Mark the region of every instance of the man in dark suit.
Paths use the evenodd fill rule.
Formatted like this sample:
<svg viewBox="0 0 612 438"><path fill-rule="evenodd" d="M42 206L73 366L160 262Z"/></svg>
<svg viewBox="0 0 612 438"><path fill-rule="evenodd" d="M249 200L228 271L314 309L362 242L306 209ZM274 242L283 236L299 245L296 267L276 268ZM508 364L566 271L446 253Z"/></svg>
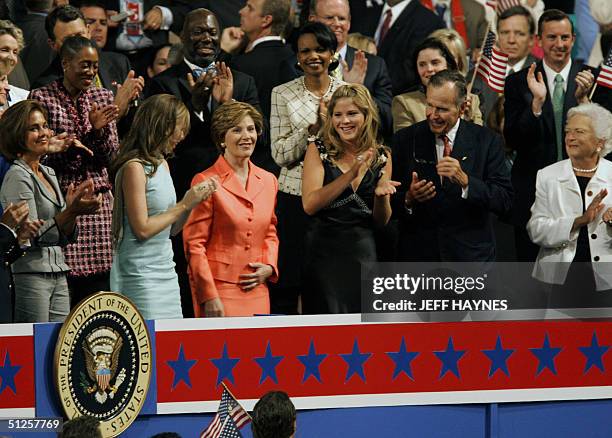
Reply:
<svg viewBox="0 0 612 438"><path fill-rule="evenodd" d="M215 163L218 153L210 137L210 123L213 111L221 104L228 100L235 99L259 107L256 87L253 78L236 70L230 70L233 80L224 80L213 84L214 70L222 71L218 67L212 68L219 53L219 25L215 15L206 9L197 9L187 15L181 35L185 57L183 62L170 68L153 78L149 87L145 92L147 96L164 93L172 94L180 98L190 110L191 118L191 130L185 139L177 146L174 159L169 161L175 187L179 198L189 189L193 176Z"/></svg>
<svg viewBox="0 0 612 438"><path fill-rule="evenodd" d="M52 0L26 0L25 4L27 8L27 15L23 16L16 24L23 32L24 39L27 43L20 55L30 83L33 83L36 79L52 61L54 57L54 53L50 50L45 29L45 18L51 9L53 2Z"/></svg>
<svg viewBox="0 0 612 438"><path fill-rule="evenodd" d="M253 78L238 71L229 69L223 64L215 63L220 50L219 39L221 35L217 18L211 11L204 9L197 9L187 14L181 35L185 60L154 77L145 92L147 96L164 93L171 94L181 99L189 109L191 128L189 133L182 142L177 145L174 158L168 161L178 200L188 190L195 175L215 163L218 153L210 135L210 122L215 109L224 102L233 99L259 106L256 86ZM181 235L173 239L176 268L179 280L184 317L193 316L193 308Z"/></svg>
<svg viewBox="0 0 612 438"><path fill-rule="evenodd" d="M234 27L224 29L221 45L223 50L232 54L228 56L228 61L231 67L252 77L255 81L257 88L259 100L266 125L269 125L272 88L295 79L297 72L293 66L296 62L294 53L284 40L282 35L289 21L290 8L291 0L249 0L246 6L240 10L240 28ZM265 144L260 142L251 159L259 166L277 175L281 171L271 157L270 144L267 140Z"/></svg>
<svg viewBox="0 0 612 438"><path fill-rule="evenodd" d="M434 31L446 27L444 21L430 10L426 8L417 0L387 0L372 29L373 20L369 19L365 24L370 28L366 30L365 35L373 35L378 45L378 55L385 60L390 76L392 84L393 96L406 92L411 88L419 84L420 80L415 74L416 70L413 65L413 54L415 47ZM352 16L356 17L356 13L352 10ZM373 7L371 14L378 8ZM354 31L359 31L356 27Z"/></svg>
<svg viewBox="0 0 612 438"><path fill-rule="evenodd" d="M528 67L538 60L530 54L533 47L535 35L535 22L532 15L527 9L522 6L516 6L511 8L507 9L498 16L497 23L498 43L502 51L508 55L508 66L506 70L506 76ZM472 90L472 93L479 96L481 113L485 124L490 113L493 109L498 98L499 94L486 85L480 76L476 76ZM467 75L470 78L474 71Z"/></svg>
<svg viewBox="0 0 612 438"><path fill-rule="evenodd" d="M484 6L476 0L460 0L458 4L456 0L431 0L433 11L444 20L448 28L456 30L466 42L466 48L470 51L481 48L487 27L487 23ZM427 6L428 2L423 0L420 2Z"/></svg>
<svg viewBox="0 0 612 438"><path fill-rule="evenodd" d="M49 44L56 55L52 62L33 84L32 89L38 88L47 85L63 76L61 62L58 54L66 38L78 35L90 38L83 14L76 8L70 5L54 8L46 18L45 26L49 40ZM119 107L120 116L126 115L130 102L136 98L142 89L144 82L142 78L136 78L126 57L120 54L109 52L99 51L99 65L96 80L101 86L114 92L115 94L114 104ZM115 84L123 84L118 89Z"/></svg>
<svg viewBox="0 0 612 438"><path fill-rule="evenodd" d="M338 42L338 48L337 53L341 60L338 73L345 82L363 84L368 88L378 107L382 126L383 134L392 134L392 121L391 110L392 92L390 79L385 62L382 58L362 52L348 46L347 39L351 24L351 16L349 2L345 0L311 0L309 20L320 22L327 25L335 34Z"/></svg>
<svg viewBox="0 0 612 438"><path fill-rule="evenodd" d="M512 170L512 179L516 195L512 217L515 228L515 242L518 261L535 261L539 248L531 242L525 228L530 216L530 209L535 199L535 189L536 175L538 170L567 157L564 145L564 129L567 111L580 103L588 101L587 93L594 82L592 72L582 70L582 63L571 59L571 52L575 39L573 25L566 14L558 10L547 10L540 18L538 25L538 37L545 56L542 61L508 77L505 86L505 123L504 134L507 146L516 151L516 157Z"/></svg>
<svg viewBox="0 0 612 438"><path fill-rule="evenodd" d="M504 214L511 209L512 191L509 171L505 163L501 137L492 131L461 119L466 107L466 81L459 72L444 70L431 77L426 90L427 108L427 120L402 129L395 134L393 148L393 179L402 183L394 199L394 213L398 215L400 232L399 259L403 261L456 261L461 262L494 261L496 256L494 235L489 213Z"/></svg>

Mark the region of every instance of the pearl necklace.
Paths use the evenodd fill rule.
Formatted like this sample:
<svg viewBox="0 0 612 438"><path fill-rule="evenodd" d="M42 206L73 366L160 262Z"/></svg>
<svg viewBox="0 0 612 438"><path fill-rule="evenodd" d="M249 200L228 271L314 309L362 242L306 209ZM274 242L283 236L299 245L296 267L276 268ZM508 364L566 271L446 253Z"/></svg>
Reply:
<svg viewBox="0 0 612 438"><path fill-rule="evenodd" d="M572 167L575 172L586 173L591 173L595 172L598 168L598 166L597 164L594 168L590 169L581 169L576 167Z"/></svg>
<svg viewBox="0 0 612 438"><path fill-rule="evenodd" d="M301 82L303 87L305 91L313 97L319 100L323 98L328 94L329 94L332 88L333 84L333 80L330 76L330 82L325 92L322 96L319 96L315 93L309 90L305 82L304 76L301 76ZM317 90L320 91L322 90Z"/></svg>

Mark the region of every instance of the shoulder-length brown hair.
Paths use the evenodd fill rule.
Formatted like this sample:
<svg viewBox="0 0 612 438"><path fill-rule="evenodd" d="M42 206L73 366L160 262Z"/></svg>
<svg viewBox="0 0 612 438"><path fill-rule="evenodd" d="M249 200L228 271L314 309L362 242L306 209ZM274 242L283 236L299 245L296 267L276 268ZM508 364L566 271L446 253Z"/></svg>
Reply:
<svg viewBox="0 0 612 438"><path fill-rule="evenodd" d="M223 153L225 148L223 144L224 142L226 133L231 129L239 124L246 116L250 116L254 123L258 135L261 134L263 127L263 118L257 109L248 103L236 101L230 101L221 105L216 109L212 118L211 127L211 136L214 143L220 153Z"/></svg>
<svg viewBox="0 0 612 438"><path fill-rule="evenodd" d="M350 98L354 104L364 116L364 122L358 133L357 146L356 153L361 153L371 148L375 148L380 144L378 136L380 121L377 108L368 90L365 86L357 84L350 84L341 86L334 92L328 105L327 113L328 115L322 128L321 134L322 140L326 147L328 154L332 159L342 157L345 147L340 138L333 125L333 114L338 101L343 98Z"/></svg>
<svg viewBox="0 0 612 438"><path fill-rule="evenodd" d="M116 174L125 163L133 159L137 159L143 163L151 165L152 169L148 176L155 174L164 157L172 153L169 147L171 138L175 131L177 124L182 124L185 134L190 130L190 117L189 112L183 102L173 95L165 94L158 94L150 97L141 105L136 114L130 130L122 143L118 154L112 165L112 173Z"/></svg>
<svg viewBox="0 0 612 438"><path fill-rule="evenodd" d="M5 157L10 160L15 160L22 154L28 151L25 142L26 133L29 127L29 119L31 114L35 111L41 112L46 120L48 115L46 110L42 104L36 100L29 99L21 101L10 107L6 110L0 119L0 150Z"/></svg>

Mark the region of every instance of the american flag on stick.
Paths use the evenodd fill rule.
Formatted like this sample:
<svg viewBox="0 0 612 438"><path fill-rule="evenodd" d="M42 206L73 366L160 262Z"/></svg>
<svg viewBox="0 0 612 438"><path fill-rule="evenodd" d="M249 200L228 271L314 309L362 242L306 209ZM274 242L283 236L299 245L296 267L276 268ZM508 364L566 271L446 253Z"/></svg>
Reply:
<svg viewBox="0 0 612 438"><path fill-rule="evenodd" d="M486 4L492 8L496 11L498 15L505 11L505 10L515 6L520 6L521 4L520 0L486 0Z"/></svg>
<svg viewBox="0 0 612 438"><path fill-rule="evenodd" d="M602 66L599 74L596 80L597 84L608 88L612 88L612 47L609 51L605 61Z"/></svg>
<svg viewBox="0 0 612 438"><path fill-rule="evenodd" d="M240 405L227 388L223 382L223 389L220 404L217 413L208 427L201 433L200 438L243 438L239 430L251 421L251 418L247 411Z"/></svg>
<svg viewBox="0 0 612 438"><path fill-rule="evenodd" d="M493 32L489 30L486 39L484 46L482 50L482 55L478 63L477 74L482 77L485 83L493 90L498 93L503 93L507 66L508 62L508 55L502 52L495 46L496 36Z"/></svg>

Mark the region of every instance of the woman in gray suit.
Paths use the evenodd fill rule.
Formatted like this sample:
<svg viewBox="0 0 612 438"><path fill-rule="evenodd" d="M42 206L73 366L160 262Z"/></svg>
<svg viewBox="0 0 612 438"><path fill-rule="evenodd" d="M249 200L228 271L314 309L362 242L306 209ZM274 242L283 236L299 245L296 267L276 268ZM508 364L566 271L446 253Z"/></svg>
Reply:
<svg viewBox="0 0 612 438"><path fill-rule="evenodd" d="M40 158L50 152L57 152L50 146L51 134L46 121L46 111L37 101L25 100L9 108L0 120L0 149L8 159L14 160L4 179L0 193L0 201L4 207L24 201L28 204L30 220L40 220L45 221L34 238L30 239L23 257L13 263L15 291L15 322L63 322L69 311L69 297L66 275L70 268L64 261L62 247L75 238L77 233L75 222L78 215L95 213L100 205L99 196L93 196L93 182L89 179L75 188L70 186L65 201L53 169L40 164ZM70 146L83 147L77 140L63 142L64 149Z"/></svg>

